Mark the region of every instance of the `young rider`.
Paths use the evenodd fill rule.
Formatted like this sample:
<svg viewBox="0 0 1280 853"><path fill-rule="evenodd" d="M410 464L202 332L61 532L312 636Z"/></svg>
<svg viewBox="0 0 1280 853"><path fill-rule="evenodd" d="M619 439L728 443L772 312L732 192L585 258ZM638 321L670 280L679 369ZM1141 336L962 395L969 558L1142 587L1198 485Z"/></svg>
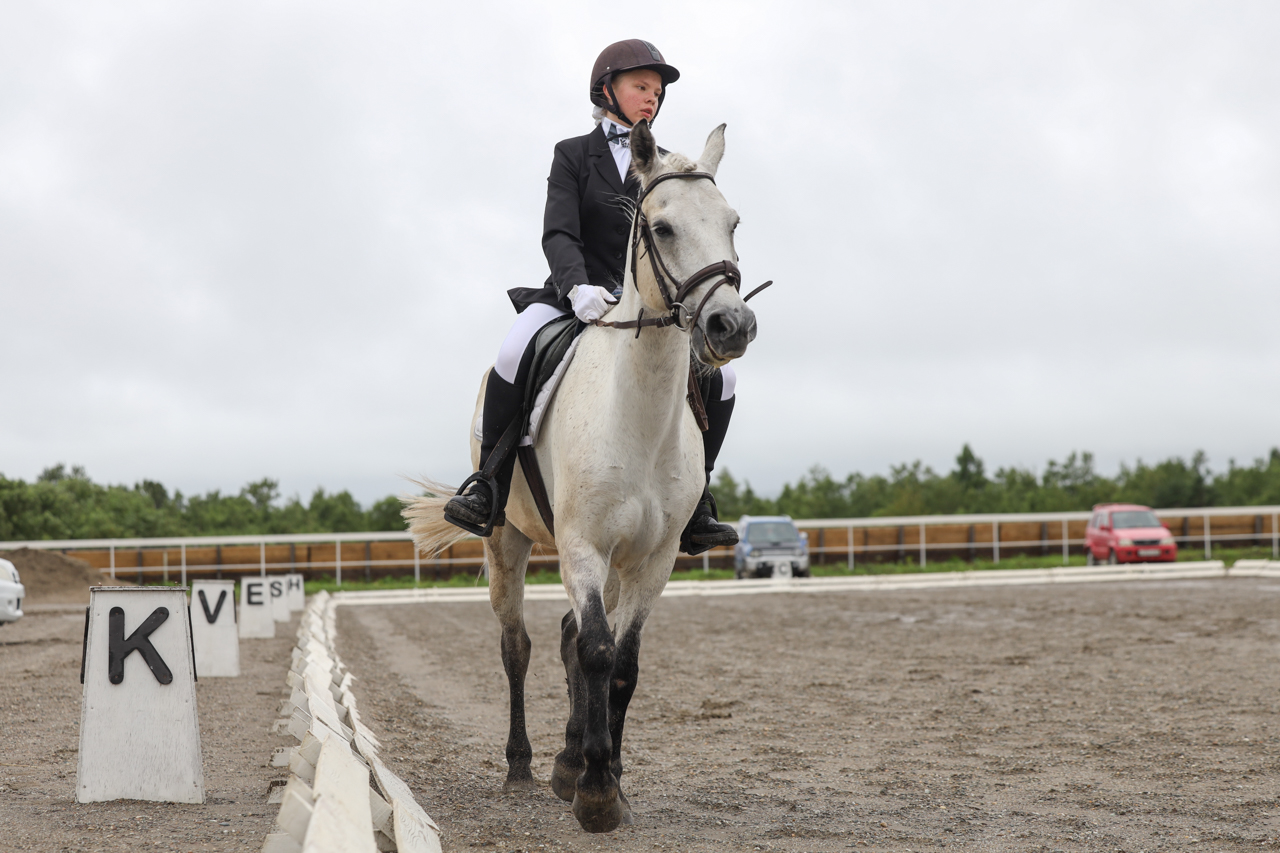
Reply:
<svg viewBox="0 0 1280 853"><path fill-rule="evenodd" d="M484 402L480 462L481 469L511 421L522 416L525 384L532 356L531 341L546 324L571 313L588 323L603 316L621 293L632 216L630 203L638 198L640 183L632 172L628 135L635 120L655 121L669 85L681 76L650 42L633 39L612 44L598 56L592 72L590 94L597 126L591 133L557 143L548 184L542 244L552 273L542 288L514 288L508 293L519 316L503 342L488 380ZM443 510L448 521L480 534L492 516L505 507L516 455L513 451L496 474L500 494L493 495L484 480L474 482L467 492L451 499ZM709 427L703 434L707 483L734 409L736 376L729 366L717 370L705 405ZM718 522L709 489L705 491L681 538L682 550L697 554L713 546L734 544L739 540L733 526Z"/></svg>

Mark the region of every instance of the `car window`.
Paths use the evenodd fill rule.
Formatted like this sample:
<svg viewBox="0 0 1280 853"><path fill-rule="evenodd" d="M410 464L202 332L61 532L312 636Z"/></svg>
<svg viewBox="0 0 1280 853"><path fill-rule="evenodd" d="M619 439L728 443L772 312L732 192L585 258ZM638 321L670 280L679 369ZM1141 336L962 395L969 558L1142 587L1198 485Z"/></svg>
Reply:
<svg viewBox="0 0 1280 853"><path fill-rule="evenodd" d="M747 541L751 544L772 544L793 543L799 539L798 531L792 523L784 521L777 522L764 522L752 523L748 526Z"/></svg>
<svg viewBox="0 0 1280 853"><path fill-rule="evenodd" d="M1089 525L1090 528L1097 529L1100 525L1100 513L1095 513L1090 520Z"/></svg>
<svg viewBox="0 0 1280 853"><path fill-rule="evenodd" d="M1108 513L1104 511L1099 513L1099 527L1105 527L1108 522Z"/></svg>
<svg viewBox="0 0 1280 853"><path fill-rule="evenodd" d="M1154 513L1148 510L1118 511L1113 514L1114 525L1116 529L1149 528L1161 527L1161 525Z"/></svg>

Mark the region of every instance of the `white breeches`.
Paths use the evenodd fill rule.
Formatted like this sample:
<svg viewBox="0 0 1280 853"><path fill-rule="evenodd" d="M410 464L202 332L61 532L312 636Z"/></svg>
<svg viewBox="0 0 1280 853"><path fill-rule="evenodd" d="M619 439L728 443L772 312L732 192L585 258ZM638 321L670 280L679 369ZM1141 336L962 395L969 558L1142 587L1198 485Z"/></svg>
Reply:
<svg viewBox="0 0 1280 853"><path fill-rule="evenodd" d="M495 369L499 376L510 383L514 383L525 351L533 336L546 324L569 313L557 307L542 303L533 303L525 308L517 317L501 346L495 364Z"/></svg>
<svg viewBox="0 0 1280 853"><path fill-rule="evenodd" d="M533 303L519 314L501 345L495 364L495 369L499 376L509 383L515 382L524 353L535 334L548 323L569 313L559 308L543 303ZM721 400L725 401L734 396L736 385L736 373L731 364L721 368L723 384Z"/></svg>

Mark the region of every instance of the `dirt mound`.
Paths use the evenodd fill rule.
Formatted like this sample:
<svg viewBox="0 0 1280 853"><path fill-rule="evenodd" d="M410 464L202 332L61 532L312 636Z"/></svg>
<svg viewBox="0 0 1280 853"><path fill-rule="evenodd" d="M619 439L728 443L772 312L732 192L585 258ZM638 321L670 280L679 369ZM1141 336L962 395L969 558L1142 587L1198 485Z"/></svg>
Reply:
<svg viewBox="0 0 1280 853"><path fill-rule="evenodd" d="M59 553L27 548L11 551L0 551L0 558L10 560L17 568L26 591L26 601L33 604L56 603L88 603L90 586L112 583L118 585L125 583L118 580L113 582L105 575L92 567L85 561Z"/></svg>

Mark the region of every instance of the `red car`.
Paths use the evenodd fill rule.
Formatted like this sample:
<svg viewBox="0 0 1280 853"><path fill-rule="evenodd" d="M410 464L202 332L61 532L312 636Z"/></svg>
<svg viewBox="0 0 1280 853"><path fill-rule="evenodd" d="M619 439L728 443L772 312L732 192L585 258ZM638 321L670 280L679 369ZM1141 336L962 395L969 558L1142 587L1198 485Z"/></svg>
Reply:
<svg viewBox="0 0 1280 853"><path fill-rule="evenodd" d="M1175 561L1177 557L1177 545L1169 530L1158 519L1149 507L1118 503L1095 505L1085 534L1086 561L1088 565L1140 562L1156 562Z"/></svg>

